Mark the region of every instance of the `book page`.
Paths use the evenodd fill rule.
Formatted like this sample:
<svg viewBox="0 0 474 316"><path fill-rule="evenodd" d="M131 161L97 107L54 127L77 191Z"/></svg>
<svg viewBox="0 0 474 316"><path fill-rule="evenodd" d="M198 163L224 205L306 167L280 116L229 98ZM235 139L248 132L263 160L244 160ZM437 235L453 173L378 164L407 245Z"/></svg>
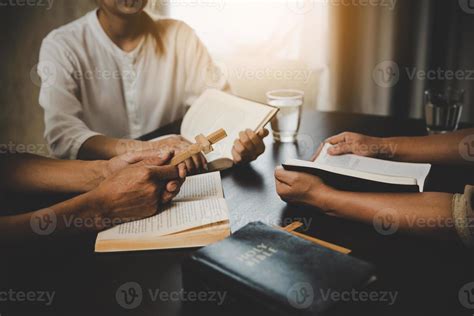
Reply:
<svg viewBox="0 0 474 316"><path fill-rule="evenodd" d="M195 200L217 198L224 198L222 186L221 177L219 172L214 172L210 173L187 177L186 180L182 186L179 195L173 200L176 202L182 202L184 201Z"/></svg>
<svg viewBox="0 0 474 316"><path fill-rule="evenodd" d="M325 144L320 154L314 163L317 165L325 165L333 167L346 169L378 175L414 179L422 192L425 180L431 168L431 164L420 164L396 162L378 159L359 156L351 154L339 156L330 156L327 151L332 146L329 144Z"/></svg>
<svg viewBox="0 0 474 316"><path fill-rule="evenodd" d="M248 128L255 130L268 118L275 109L265 105L239 98L218 90L211 89L204 92L192 106L184 118L181 130L181 135L193 143L195 137L200 134L208 135L219 129L224 128L228 137L214 146L214 151L206 157L210 162L219 158L225 158L232 159L231 151L235 140L239 138L239 133Z"/></svg>
<svg viewBox="0 0 474 316"><path fill-rule="evenodd" d="M173 202L167 209L155 216L137 221L126 223L100 233L97 238L99 240L124 240L129 239L152 238L168 235L203 226L228 220L229 219L227 206L224 199L206 199L206 200L182 202Z"/></svg>

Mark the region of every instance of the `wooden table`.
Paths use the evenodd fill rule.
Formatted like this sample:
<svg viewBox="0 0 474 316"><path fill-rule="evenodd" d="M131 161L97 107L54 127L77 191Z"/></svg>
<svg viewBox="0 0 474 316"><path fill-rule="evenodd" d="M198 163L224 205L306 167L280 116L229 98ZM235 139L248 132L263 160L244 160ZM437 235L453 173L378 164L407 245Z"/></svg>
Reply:
<svg viewBox="0 0 474 316"><path fill-rule="evenodd" d="M457 242L430 240L413 236L394 235L382 236L371 226L329 217L311 208L290 206L281 201L275 192L273 173L275 167L288 158L296 156L308 160L320 142L329 136L346 130L381 136L408 135L425 135L425 129L422 121L413 120L401 122L391 118L350 114L305 111L298 144L274 144L268 138L266 153L250 166L232 169L222 174L225 194L229 205L232 227L234 231L252 221L260 221L274 225L283 225L297 219L307 223L306 234L352 249L355 256L374 263L377 267L378 281L365 290L380 293L388 292L397 293L395 304L391 306L384 301L342 303L330 313L334 315L352 313L370 315L426 315L449 314L471 315L474 311L465 309L459 302L458 293L463 285L474 280L473 267L474 260L470 252ZM53 306L47 307L40 303L11 303L0 302L0 315L7 316L20 311L64 315L71 314L90 315L96 314L113 315L183 315L182 301L153 301L149 291L179 292L182 288L180 263L193 250L167 251L155 251L136 253L108 254L93 254L94 236L73 238L58 244L0 253L0 292L6 290L29 291L33 290L56 291ZM426 189L461 193L465 183L474 181L472 171L462 168L433 167L433 183ZM117 289L126 282L138 282L143 290L143 300L140 306L132 310L123 309L117 302L115 297ZM178 123L143 138L147 139L178 130ZM43 198L36 206L54 202L49 198Z"/></svg>

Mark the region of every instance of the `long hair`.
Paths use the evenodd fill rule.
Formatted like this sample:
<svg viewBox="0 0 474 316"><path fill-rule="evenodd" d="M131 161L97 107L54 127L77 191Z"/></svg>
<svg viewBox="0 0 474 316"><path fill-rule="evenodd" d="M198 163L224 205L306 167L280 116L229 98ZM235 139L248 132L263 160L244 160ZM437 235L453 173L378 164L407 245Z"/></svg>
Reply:
<svg viewBox="0 0 474 316"><path fill-rule="evenodd" d="M159 56L160 55L165 53L165 49L162 36L162 27L155 21L153 19L147 12L143 11L145 29L146 29L147 33L153 37L155 41L156 45L156 52Z"/></svg>

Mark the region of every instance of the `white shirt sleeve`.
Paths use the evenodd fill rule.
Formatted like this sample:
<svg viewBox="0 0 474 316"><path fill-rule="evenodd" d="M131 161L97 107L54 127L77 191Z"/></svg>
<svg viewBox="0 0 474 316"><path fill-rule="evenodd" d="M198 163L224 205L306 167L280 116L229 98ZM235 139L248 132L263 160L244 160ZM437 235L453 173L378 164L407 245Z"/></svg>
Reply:
<svg viewBox="0 0 474 316"><path fill-rule="evenodd" d="M54 156L58 158L69 159L76 159L80 148L85 141L92 137L101 134L91 131L81 118L83 107L78 97L79 86L74 78L75 71L73 54L69 52L66 46L60 44L60 39L56 39L52 36L45 39L42 44L38 67L38 74L42 81L39 98L39 102L44 110L45 128L45 137Z"/></svg>
<svg viewBox="0 0 474 316"><path fill-rule="evenodd" d="M185 101L185 105L190 105L206 90L212 88L230 92L230 87L228 83L228 72L225 65L215 63L209 53L206 47L198 37L193 29L182 22L181 31L183 36L180 36L179 50L185 53L186 72Z"/></svg>

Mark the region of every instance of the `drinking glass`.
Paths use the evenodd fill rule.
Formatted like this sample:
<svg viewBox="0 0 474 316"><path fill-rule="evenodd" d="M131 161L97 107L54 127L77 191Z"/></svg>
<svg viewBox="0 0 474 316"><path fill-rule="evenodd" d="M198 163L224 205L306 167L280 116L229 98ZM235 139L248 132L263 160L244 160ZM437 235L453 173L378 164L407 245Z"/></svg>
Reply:
<svg viewBox="0 0 474 316"><path fill-rule="evenodd" d="M449 88L442 92L438 92L431 90L425 91L425 117L427 129L430 134L441 134L456 131L458 128L462 113L464 98L464 90L460 90Z"/></svg>
<svg viewBox="0 0 474 316"><path fill-rule="evenodd" d="M269 105L276 107L280 110L274 119L271 124L273 133L274 140L277 142L286 143L292 143L296 142L301 120L302 108L304 101L304 92L299 90L287 89L283 89L281 90L275 90L267 92L267 101Z"/></svg>

